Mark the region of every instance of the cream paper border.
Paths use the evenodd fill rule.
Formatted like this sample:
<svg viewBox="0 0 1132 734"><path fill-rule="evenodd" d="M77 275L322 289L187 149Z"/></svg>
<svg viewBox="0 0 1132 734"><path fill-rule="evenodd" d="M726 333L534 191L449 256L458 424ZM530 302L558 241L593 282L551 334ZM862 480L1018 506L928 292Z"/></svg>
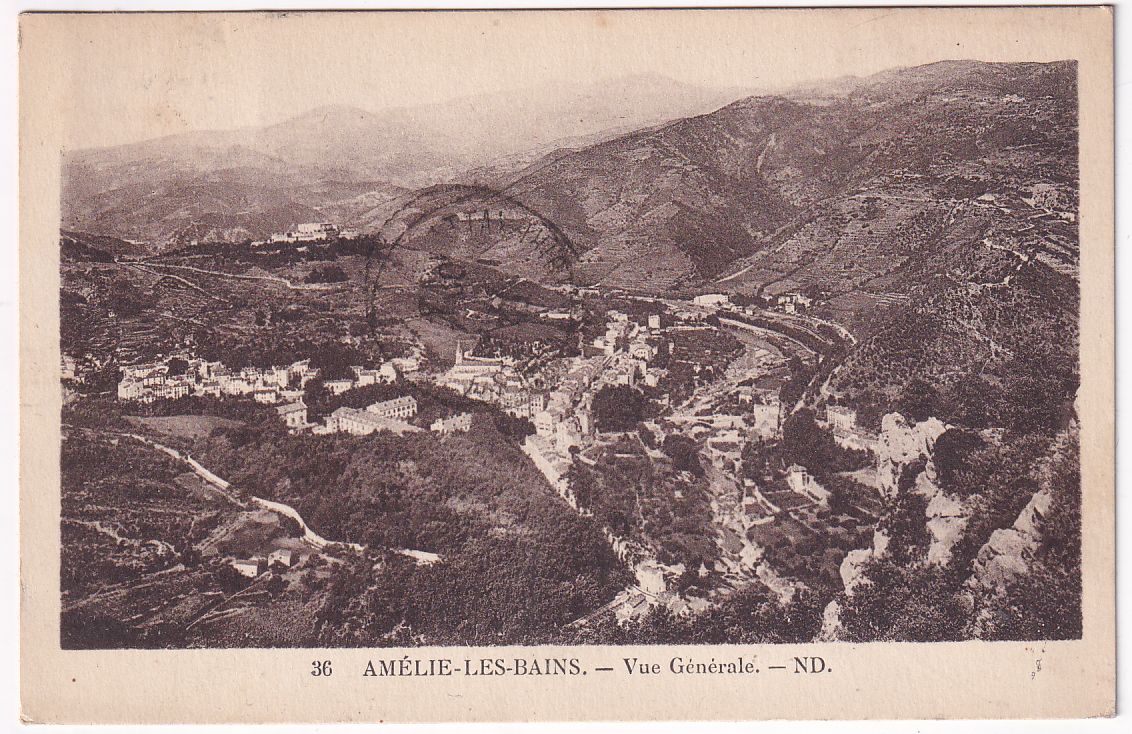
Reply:
<svg viewBox="0 0 1132 734"><path fill-rule="evenodd" d="M261 14L23 15L20 25L20 79L21 671L23 717L26 721L83 723L725 719L1044 718L1110 715L1114 712L1114 311L1112 10L1097 8L1003 8L654 11L593 11ZM704 44L704 65L710 71L712 43L746 43L758 54L760 39L822 38L828 40L828 56L808 59L817 77L837 75L837 61L866 54L891 66L906 65L911 53L994 61L1079 60L1081 186L1081 449L1083 488L1084 639L1077 641L1025 643L998 642L829 644L696 647L432 648L405 650L259 650L61 651L59 643L59 464L58 237L61 129L68 113L67 90L75 61L69 51L89 27L111 24L122 41L103 50L127 63L140 33L155 34L182 53L150 58L153 65L169 64L201 39L222 37L231 26L270 35L280 22L302 25L323 50L333 48L336 27L392 27L419 34L424 45L445 26L474 28L500 23L518 33L571 33L598 45L609 26L661 36L678 28L681 38ZM412 659L577 656L585 667L614 666L618 672L571 677L433 678L362 678L365 662L408 654ZM632 656L666 665L671 656L724 659L755 654L762 665L790 662L794 655L822 655L834 672L821 675L625 676L620 659ZM335 676L322 680L308 675L312 659L333 659ZM496 50L522 63L518 48ZM169 72L198 73L189 65Z"/></svg>

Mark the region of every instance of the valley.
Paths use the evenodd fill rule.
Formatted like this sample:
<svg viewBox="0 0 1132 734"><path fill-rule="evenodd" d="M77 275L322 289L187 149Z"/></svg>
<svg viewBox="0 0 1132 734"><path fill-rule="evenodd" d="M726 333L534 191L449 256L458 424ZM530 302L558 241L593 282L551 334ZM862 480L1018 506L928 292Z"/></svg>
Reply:
<svg viewBox="0 0 1132 734"><path fill-rule="evenodd" d="M688 91L663 114L645 101L629 130L598 122L538 135L531 120L521 143L453 141L440 133L451 110L392 147L401 118L339 109L317 111L271 130L161 141L77 154L67 165L60 271L63 426L63 646L165 647L724 643L1031 638L1057 614L1056 638L1079 637L1078 302L1075 64L1004 64L957 60L878 74L837 88L731 99ZM666 88L657 81L640 94L655 100Z"/></svg>

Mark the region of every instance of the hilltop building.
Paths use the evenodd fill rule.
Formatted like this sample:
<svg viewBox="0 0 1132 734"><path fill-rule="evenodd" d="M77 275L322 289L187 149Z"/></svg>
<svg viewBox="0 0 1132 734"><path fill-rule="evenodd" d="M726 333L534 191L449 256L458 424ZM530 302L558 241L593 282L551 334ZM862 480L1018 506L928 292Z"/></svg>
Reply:
<svg viewBox="0 0 1132 734"><path fill-rule="evenodd" d="M334 223L305 223L296 225L293 229L281 234L273 234L268 240L272 243L320 242L338 236L339 230Z"/></svg>

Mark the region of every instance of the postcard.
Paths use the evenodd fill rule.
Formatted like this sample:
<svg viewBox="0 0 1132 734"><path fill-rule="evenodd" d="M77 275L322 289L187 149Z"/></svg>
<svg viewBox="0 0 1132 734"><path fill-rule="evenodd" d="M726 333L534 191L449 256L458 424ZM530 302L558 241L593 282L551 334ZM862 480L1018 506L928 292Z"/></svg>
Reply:
<svg viewBox="0 0 1132 734"><path fill-rule="evenodd" d="M750 10L24 14L20 26L22 702L27 721L98 723L1081 717L1114 713L1113 11L1106 7Z"/></svg>

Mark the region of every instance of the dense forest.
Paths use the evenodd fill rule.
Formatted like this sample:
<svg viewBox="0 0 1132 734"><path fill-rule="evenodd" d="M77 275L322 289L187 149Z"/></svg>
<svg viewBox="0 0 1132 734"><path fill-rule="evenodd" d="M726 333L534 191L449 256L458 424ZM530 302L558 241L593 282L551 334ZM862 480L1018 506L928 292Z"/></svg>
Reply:
<svg viewBox="0 0 1132 734"><path fill-rule="evenodd" d="M324 537L366 545L367 553L349 564L349 573L336 574L322 618L326 621L325 644L380 644L381 636L403 622L427 643L490 643L502 635L509 641L533 641L608 601L629 579L595 524L576 515L553 491L508 436L499 433L489 416L477 415L471 432L439 438L428 432L398 436L383 432L364 437L288 435L283 430L245 428L218 431L199 452L215 468L247 492L289 503ZM411 549L439 554L444 562L418 567L398 562L375 564L370 558L384 549Z"/></svg>

